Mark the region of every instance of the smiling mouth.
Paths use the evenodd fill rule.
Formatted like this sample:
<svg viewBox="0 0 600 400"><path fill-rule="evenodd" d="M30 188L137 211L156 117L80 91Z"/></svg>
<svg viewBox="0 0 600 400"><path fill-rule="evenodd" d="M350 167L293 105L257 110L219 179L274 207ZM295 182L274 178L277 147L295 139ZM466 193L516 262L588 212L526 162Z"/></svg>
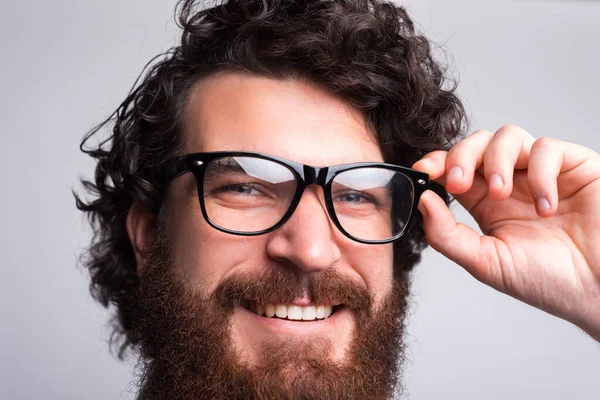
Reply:
<svg viewBox="0 0 600 400"><path fill-rule="evenodd" d="M334 306L328 305L313 305L303 306L292 304L263 304L252 301L247 301L241 305L247 309L260 316L268 318L274 318L297 321L307 321L307 322L327 319L330 317L337 311L343 307L343 305L338 305Z"/></svg>

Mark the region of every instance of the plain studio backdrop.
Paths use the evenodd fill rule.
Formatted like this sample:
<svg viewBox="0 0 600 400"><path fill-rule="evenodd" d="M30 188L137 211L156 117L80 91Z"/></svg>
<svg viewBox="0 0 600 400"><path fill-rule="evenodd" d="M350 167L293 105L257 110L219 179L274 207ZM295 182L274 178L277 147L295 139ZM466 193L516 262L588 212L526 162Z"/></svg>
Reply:
<svg viewBox="0 0 600 400"><path fill-rule="evenodd" d="M3 1L0 34L2 61L0 65L0 142L1 146L0 249L4 260L0 282L1 296L0 399L133 399L132 362L120 363L108 353L108 313L93 301L88 293L88 275L77 266L77 257L90 240L90 233L69 192L81 176L92 177L94 164L78 150L79 142L85 132L113 111L124 98L144 64L156 54L171 47L180 33L173 22L174 1L123 0L81 1L77 0ZM478 128L494 130L507 123L521 125L536 137L547 136L576 142L600 151L598 119L600 108L600 1L436 1L410 0L405 3L422 32L449 52L453 72L460 79L459 91L471 118L470 132ZM600 399L600 345L570 324L521 303L479 283L458 266L429 248L414 275L414 302L411 312L405 370L406 399ZM457 205L453 208L459 219L475 226L473 220Z"/></svg>

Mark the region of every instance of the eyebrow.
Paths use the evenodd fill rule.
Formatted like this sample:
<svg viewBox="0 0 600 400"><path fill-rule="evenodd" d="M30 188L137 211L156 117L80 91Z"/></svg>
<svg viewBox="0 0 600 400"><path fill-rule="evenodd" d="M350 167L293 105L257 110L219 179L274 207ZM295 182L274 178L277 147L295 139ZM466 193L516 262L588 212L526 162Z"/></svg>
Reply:
<svg viewBox="0 0 600 400"><path fill-rule="evenodd" d="M209 180L217 176L222 173L229 171L238 172L245 172L239 164L229 163L214 163L214 165L218 165L217 167L213 166L210 170L205 171L204 178L205 180ZM185 191L188 195L197 196L197 190L198 188L197 181L194 174L185 174L183 177L184 181L183 183Z"/></svg>
<svg viewBox="0 0 600 400"><path fill-rule="evenodd" d="M237 173L247 173L238 163L226 162L212 162L211 167L206 169L204 173L204 180L210 180L216 177L221 174L230 173L232 172Z"/></svg>

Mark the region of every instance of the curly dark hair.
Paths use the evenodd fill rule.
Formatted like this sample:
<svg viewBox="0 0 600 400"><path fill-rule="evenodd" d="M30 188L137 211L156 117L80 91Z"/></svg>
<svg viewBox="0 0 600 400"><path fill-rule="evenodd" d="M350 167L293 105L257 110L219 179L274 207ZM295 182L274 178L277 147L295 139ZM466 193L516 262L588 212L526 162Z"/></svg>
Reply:
<svg viewBox="0 0 600 400"><path fill-rule="evenodd" d="M412 21L404 8L379 0L232 0L205 10L194 0L180 0L177 5L179 25L183 30L180 44L150 61L127 97L110 117L86 134L80 148L97 161L94 180L81 180L88 200L74 193L78 209L86 213L94 231L91 245L82 256L82 263L91 275L90 292L105 307L116 306L111 345L120 344L118 356L121 360L129 345L137 345L138 339L132 336L131 295L139 284L134 253L126 229L126 216L132 205L137 202L158 217L166 196L166 188L158 178L166 160L177 154L180 147L185 105L190 89L199 79L220 71L239 71L275 79L302 79L333 93L360 111L375 134L387 162L409 166L429 151L449 148L459 138L466 119L463 106L455 94L456 84L448 81L445 70L434 58L430 42L416 31ZM420 261L422 251L426 246L421 215L417 214L408 236L394 245L395 271L407 271ZM87 141L107 126L112 126L112 135L93 148L86 148ZM448 204L452 197L439 185L434 188Z"/></svg>

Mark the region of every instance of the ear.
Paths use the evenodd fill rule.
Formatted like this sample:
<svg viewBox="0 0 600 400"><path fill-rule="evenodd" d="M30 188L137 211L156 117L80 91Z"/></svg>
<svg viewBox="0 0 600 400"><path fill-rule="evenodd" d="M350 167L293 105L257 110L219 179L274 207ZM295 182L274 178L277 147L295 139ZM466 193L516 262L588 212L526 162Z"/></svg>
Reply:
<svg viewBox="0 0 600 400"><path fill-rule="evenodd" d="M153 227L155 219L153 215L139 202L135 201L129 211L126 218L126 228L135 255L137 267L137 273L140 274L145 266L147 259L148 251L153 242Z"/></svg>

